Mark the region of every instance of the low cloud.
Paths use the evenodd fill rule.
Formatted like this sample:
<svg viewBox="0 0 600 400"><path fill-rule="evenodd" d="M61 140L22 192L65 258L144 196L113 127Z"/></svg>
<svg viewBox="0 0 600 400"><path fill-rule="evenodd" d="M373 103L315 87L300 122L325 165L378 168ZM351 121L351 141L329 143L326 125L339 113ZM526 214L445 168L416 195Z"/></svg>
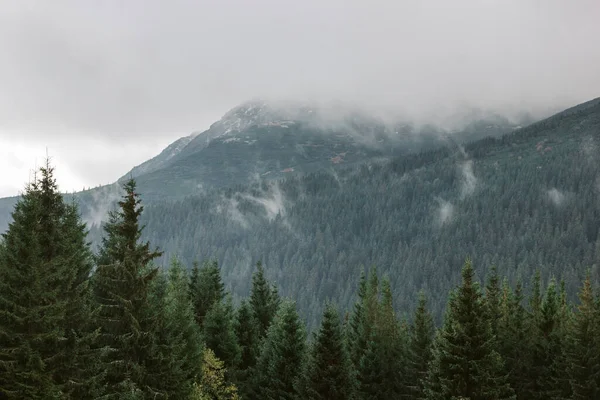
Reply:
<svg viewBox="0 0 600 400"><path fill-rule="evenodd" d="M555 206L562 206L568 201L569 195L561 191L556 188L552 188L546 192L548 197Z"/></svg>
<svg viewBox="0 0 600 400"><path fill-rule="evenodd" d="M440 226L450 222L454 215L454 205L450 202L440 198L435 198L438 203L436 222Z"/></svg>
<svg viewBox="0 0 600 400"><path fill-rule="evenodd" d="M477 179L474 174L473 167L473 160L467 160L461 164L460 168L461 176L461 198L464 198L473 194L476 188L477 184Z"/></svg>

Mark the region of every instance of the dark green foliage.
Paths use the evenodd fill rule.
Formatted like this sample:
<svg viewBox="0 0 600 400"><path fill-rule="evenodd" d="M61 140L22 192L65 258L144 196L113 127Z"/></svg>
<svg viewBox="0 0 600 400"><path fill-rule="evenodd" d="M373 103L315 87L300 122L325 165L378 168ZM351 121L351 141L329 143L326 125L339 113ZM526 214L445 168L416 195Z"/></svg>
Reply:
<svg viewBox="0 0 600 400"><path fill-rule="evenodd" d="M260 399L269 400L289 400L296 399L299 394L300 380L304 366L306 345L306 334L304 326L296 310L295 304L291 301L283 301L272 324L268 330L267 337L258 362L258 371L255 381L254 391Z"/></svg>
<svg viewBox="0 0 600 400"><path fill-rule="evenodd" d="M252 309L254 317L258 324L258 332L260 338L264 338L269 327L278 309L280 300L275 287L270 286L265 276L264 269L261 262L259 261L256 266L256 270L252 277L252 285L250 297L250 305Z"/></svg>
<svg viewBox="0 0 600 400"><path fill-rule="evenodd" d="M407 389L409 394L408 398L419 399L425 399L425 391L424 391L429 363L431 359L431 349L434 333L434 328L433 319L427 308L427 301L424 292L420 291L418 305L415 311L413 322L410 329L408 360L407 371L405 379Z"/></svg>
<svg viewBox="0 0 600 400"><path fill-rule="evenodd" d="M146 374L145 363L155 357L154 339L153 335L159 322L151 309L148 296L149 288L157 272L156 268L151 267L150 263L161 254L157 251L151 251L149 243L139 243L142 229L139 225L139 218L143 210L134 181L130 180L124 186L126 193L119 203L120 209L109 214L109 221L105 226L106 235L98 257L98 266L93 278L95 296L100 308L97 323L101 329L100 343L108 349L108 354L103 360L106 376L104 382L107 398L119 398L132 393L136 396L146 393L150 395L155 394L153 383Z"/></svg>
<svg viewBox="0 0 600 400"><path fill-rule="evenodd" d="M364 399L379 399L400 398L409 391L405 386L405 381L408 363L408 334L400 324L395 314L392 302L392 294L389 280L383 279L381 290L381 302L371 311L371 302L377 299L378 280L374 268L367 289L367 298L366 305L367 315L373 315L366 347L357 367L358 389L359 396Z"/></svg>
<svg viewBox="0 0 600 400"><path fill-rule="evenodd" d="M58 191L51 165L47 162L26 189L25 193L17 203L12 214L13 220L0 243L0 392L9 398L24 399L81 398L95 396L99 371L95 362L99 354L91 345L97 334L89 321L94 311L88 284L92 263L90 250L86 242L86 229L79 219L77 207L66 204Z"/></svg>
<svg viewBox="0 0 600 400"><path fill-rule="evenodd" d="M501 317L498 326L498 349L505 363L504 371L511 386L513 388L518 399L527 399L527 386L529 381L530 371L530 358L529 360L531 337L529 319L527 311L523 305L523 298L522 285L519 280L514 291L514 294L506 282L503 286L500 310L501 308Z"/></svg>
<svg viewBox="0 0 600 400"><path fill-rule="evenodd" d="M595 399L600 397L600 323L598 309L595 303L594 289L588 272L579 295L580 303L571 325L569 333L569 345L568 349L569 373L573 400Z"/></svg>
<svg viewBox="0 0 600 400"><path fill-rule="evenodd" d="M207 313L212 308L214 304L223 300L225 296L225 288L221 278L219 266L217 261L206 261L198 270L196 265L192 271L191 282L191 297L194 308L197 323L202 327Z"/></svg>
<svg viewBox="0 0 600 400"><path fill-rule="evenodd" d="M525 398L538 399L547 399L568 397L569 393L564 393L567 367L565 363L565 352L563 348L565 341L565 332L561 319L560 300L555 281L551 281L540 304L539 283L539 278L535 277L534 288L531 301L532 309L529 330L530 343L529 358L530 363L527 376L529 380L524 394Z"/></svg>
<svg viewBox="0 0 600 400"><path fill-rule="evenodd" d="M432 400L458 398L477 400L509 399L514 397L513 391L505 381L502 358L494 348L495 342L485 310L485 304L478 283L475 279L471 261L467 260L462 271L462 283L450 298L444 324L436 338L433 350L433 358L428 378L427 398Z"/></svg>
<svg viewBox="0 0 600 400"><path fill-rule="evenodd" d="M152 303L152 312L160 318L154 333L154 351L151 358L146 364L146 371L152 381L155 390L170 399L185 399L189 397L194 383L198 380L201 370L203 347L201 332L195 321L194 313L188 291L189 280L186 273L178 259L173 259L165 278L165 273L159 273L153 284Z"/></svg>
<svg viewBox="0 0 600 400"><path fill-rule="evenodd" d="M354 388L352 366L346 346L340 319L337 309L331 303L325 309L320 327L314 338L307 363L305 375L305 398L312 400L345 400L353 398L353 386Z"/></svg>
<svg viewBox="0 0 600 400"><path fill-rule="evenodd" d="M240 361L240 354L241 350L238 344L236 334L234 328L234 317L231 299L232 298L228 297L224 300L220 300L214 303L206 315L203 326L203 336L205 345L212 350L218 359L224 362L225 367L229 370L235 369Z"/></svg>
<svg viewBox="0 0 600 400"><path fill-rule="evenodd" d="M497 339L498 333L498 326L501 316L500 307L501 295L500 280L496 266L492 266L491 269L490 274L485 287L485 307L491 327L492 333Z"/></svg>
<svg viewBox="0 0 600 400"><path fill-rule="evenodd" d="M239 363L235 372L235 379L242 398L246 398L250 395L251 391L250 379L256 365L260 349L260 340L258 332L258 325L248 301L243 299L237 311L234 327L236 337L240 352L240 356Z"/></svg>

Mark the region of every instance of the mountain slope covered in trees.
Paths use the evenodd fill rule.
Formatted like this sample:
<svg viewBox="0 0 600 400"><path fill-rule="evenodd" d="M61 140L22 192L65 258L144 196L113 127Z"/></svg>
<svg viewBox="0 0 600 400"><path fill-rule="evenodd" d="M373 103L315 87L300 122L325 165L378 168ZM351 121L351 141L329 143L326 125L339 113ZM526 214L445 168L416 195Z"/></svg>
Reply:
<svg viewBox="0 0 600 400"><path fill-rule="evenodd" d="M494 265L513 282L518 278L528 280L536 269L542 266L547 274L564 278L569 293L573 295L585 269L590 267L596 280L600 263L600 156L600 100L594 100L499 138L492 138L401 157L391 162L367 163L330 172L317 172L293 178L225 189L175 202L153 202L142 219L147 225L146 236L165 250L165 260L175 254L187 263L197 259L214 258L219 261L224 279L236 297L249 291L250 266L257 260L262 259L269 276L277 282L283 294L295 297L301 310L308 314L311 325L316 323L322 302L333 297L345 308L351 304L360 265L377 265L381 272L388 275L397 291L395 300L404 309L414 306L415 293L421 288L432 294L431 306L439 319L446 303L443 293L456 283L457 273L466 254L472 254L477 265Z"/></svg>

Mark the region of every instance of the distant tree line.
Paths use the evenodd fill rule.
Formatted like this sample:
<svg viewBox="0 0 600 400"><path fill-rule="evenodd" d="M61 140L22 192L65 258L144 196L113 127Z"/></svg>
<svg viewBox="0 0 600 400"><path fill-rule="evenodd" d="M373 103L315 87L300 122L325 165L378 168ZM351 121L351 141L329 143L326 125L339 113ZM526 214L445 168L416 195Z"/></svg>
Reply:
<svg viewBox="0 0 600 400"><path fill-rule="evenodd" d="M589 273L580 285L577 301L569 301L565 282L552 279L544 286L539 272L534 275L528 295L519 279L514 285L491 266L482 285L477 279L470 258L463 263L460 280L447 296L443 321L437 329L424 291L415 298L416 307L407 318L396 309L391 279L374 267L360 273L352 308L345 313L333 302L326 302L315 330L311 334L294 301L280 296L278 288L268 280L261 262L253 271L248 296L234 304L215 261L196 263L189 270L174 256L168 268L158 268L155 262L162 253L141 238L143 207L133 179L124 184L125 193L116 210L110 214L99 250L93 254L75 202L69 203L59 194L50 165L44 166L15 206L11 223L0 244L0 396L9 399L455 399L487 400L502 399L592 399L600 397L600 294ZM312 286L303 286L310 296Z"/></svg>

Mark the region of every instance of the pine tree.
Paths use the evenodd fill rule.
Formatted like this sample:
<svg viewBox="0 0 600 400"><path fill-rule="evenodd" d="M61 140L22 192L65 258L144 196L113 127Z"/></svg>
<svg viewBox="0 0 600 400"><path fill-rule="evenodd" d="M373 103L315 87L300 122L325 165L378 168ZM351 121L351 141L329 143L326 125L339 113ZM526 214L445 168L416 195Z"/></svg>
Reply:
<svg viewBox="0 0 600 400"><path fill-rule="evenodd" d="M291 301L284 301L281 305L272 324L269 328L266 340L259 359L257 367L259 372L254 384L254 393L257 393L257 398L268 400L295 399L299 394L299 386L305 359L305 343L306 337L305 328L296 310L295 304Z"/></svg>
<svg viewBox="0 0 600 400"><path fill-rule="evenodd" d="M96 334L89 322L93 311L88 283L91 266L91 254L87 243L85 225L81 223L76 205L67 205L58 190L53 174L54 170L47 161L45 167L40 168L41 179L36 176L16 205L12 214L13 220L0 243L0 392L8 398L42 399L92 397L95 393L98 370L94 361L98 354L91 346Z"/></svg>
<svg viewBox="0 0 600 400"><path fill-rule="evenodd" d="M235 373L235 380L240 392L241 398L246 398L250 396L251 391L250 380L258 358L260 347L260 340L258 334L258 326L248 302L244 299L241 303L237 311L234 327L236 337L240 350L240 361Z"/></svg>
<svg viewBox="0 0 600 400"><path fill-rule="evenodd" d="M390 284L387 278L383 280L381 288L381 301L375 311L368 311L370 302L377 298L375 290L379 286L376 277L376 270L371 277L369 286L367 288L367 314L375 312L374 321L366 349L359 363L357 371L359 387L358 392L365 399L378 399L399 398L408 394L404 381L408 363L407 352L408 333L401 326L395 314L392 302L392 294Z"/></svg>
<svg viewBox="0 0 600 400"><path fill-rule="evenodd" d="M589 270L579 295L580 303L570 327L568 356L569 364L569 374L573 395L573 400L579 400L600 398L600 323L595 303L594 293Z"/></svg>
<svg viewBox="0 0 600 400"><path fill-rule="evenodd" d="M267 281L264 273L264 269L261 262L259 261L256 266L256 270L252 277L252 285L250 297L250 304L255 318L258 324L258 332L261 339L265 337L268 329L277 311L279 304L279 297L274 287L271 287Z"/></svg>
<svg viewBox="0 0 600 400"><path fill-rule="evenodd" d="M154 383L146 377L145 364L154 354L153 334L156 330L156 316L152 313L148 296L150 286L157 273L157 269L151 266L152 260L160 256L160 252L150 250L149 242L139 243L143 227L139 227L139 219L143 210L134 179L124 184L125 194L119 205L119 210L109 214L109 221L104 227L106 235L103 239L97 260L98 266L93 278L95 297L101 308L98 317L97 322L101 329L100 341L109 351L103 362L106 372L104 383L107 398L122 399L125 395L129 398L141 398L145 392L152 395L157 393L152 387Z"/></svg>
<svg viewBox="0 0 600 400"><path fill-rule="evenodd" d="M194 313L188 290L188 278L182 265L177 259L173 257L168 272L168 278L163 281L164 273L158 274L153 286L157 293L153 295L152 307L153 313L160 315L160 323L156 325L157 329L154 333L154 345L156 350L153 352L152 367L149 368L150 359L146 364L147 372L154 382L154 388L168 398L178 398L185 399L190 396L194 382L199 378L203 354L203 347L200 329L195 321Z"/></svg>
<svg viewBox="0 0 600 400"><path fill-rule="evenodd" d="M353 395L353 380L352 367L346 347L340 318L336 308L330 304L326 304L320 328L314 338L314 343L310 350L310 356L307 363L306 370L305 384L306 398L313 400L336 400L351 399Z"/></svg>
<svg viewBox="0 0 600 400"><path fill-rule="evenodd" d="M225 297L225 287L220 275L220 271L218 261L205 261L200 269L196 272L192 269L192 278L191 283L195 284L192 290L192 300L194 307L196 319L199 326L202 327L207 313L212 308L215 303L222 301Z"/></svg>
<svg viewBox="0 0 600 400"><path fill-rule="evenodd" d="M361 360L366 353L370 342L373 338L373 330L376 324L379 311L379 283L376 267L372 267L368 280L363 273L359 284L358 302L355 305L353 314L351 318L350 326L351 330L349 334L351 357L355 371L359 371Z"/></svg>
<svg viewBox="0 0 600 400"><path fill-rule="evenodd" d="M357 294L357 299L353 307L353 310L348 322L347 339L349 346L350 355L354 368L358 366L362 355L362 351L366 346L363 342L363 334L365 301L367 293L367 281L364 269L361 269Z"/></svg>
<svg viewBox="0 0 600 400"><path fill-rule="evenodd" d="M498 332L498 326L501 315L500 310L501 293L500 280L496 267L492 265L490 274L486 283L485 292L485 302L486 310L493 334L497 338Z"/></svg>
<svg viewBox="0 0 600 400"><path fill-rule="evenodd" d="M528 314L523 305L523 298L522 283L518 280L514 293L511 292L510 288L506 282L503 287L503 292L501 304L501 316L498 327L498 345L499 351L505 362L505 374L518 399L526 399L526 388L528 384L528 374L530 363L529 355L531 338L530 337Z"/></svg>
<svg viewBox="0 0 600 400"><path fill-rule="evenodd" d="M530 331L531 343L530 350L529 383L524 396L533 399L548 399L561 398L562 389L561 380L566 370L564 363L564 353L562 347L563 342L560 317L560 300L556 288L556 282L552 280L546 291L540 307L532 307L534 311L531 322ZM537 304L538 292L537 276L534 282L534 292L532 298L532 304Z"/></svg>
<svg viewBox="0 0 600 400"><path fill-rule="evenodd" d="M409 398L418 399L425 399L425 383L428 369L428 365L431 359L431 347L435 331L433 322L433 318L427 308L427 301L424 293L422 290L419 294L418 306L415 311L413 323L410 330L408 370L406 376L406 384L409 391Z"/></svg>
<svg viewBox="0 0 600 400"><path fill-rule="evenodd" d="M500 356L494 349L494 340L490 324L485 314L485 304L478 284L475 280L471 262L468 258L462 270L462 283L451 297L443 327L436 339L433 349L433 358L428 378L427 399L441 399L466 398L472 400L490 400L515 398L512 390L506 382L503 373L503 362Z"/></svg>
<svg viewBox="0 0 600 400"><path fill-rule="evenodd" d="M204 320L203 335L205 345L213 351L219 360L223 361L228 370L233 371L238 365L240 361L241 350L238 344L234 326L234 319L232 302L229 295L225 301L217 301L209 310Z"/></svg>

